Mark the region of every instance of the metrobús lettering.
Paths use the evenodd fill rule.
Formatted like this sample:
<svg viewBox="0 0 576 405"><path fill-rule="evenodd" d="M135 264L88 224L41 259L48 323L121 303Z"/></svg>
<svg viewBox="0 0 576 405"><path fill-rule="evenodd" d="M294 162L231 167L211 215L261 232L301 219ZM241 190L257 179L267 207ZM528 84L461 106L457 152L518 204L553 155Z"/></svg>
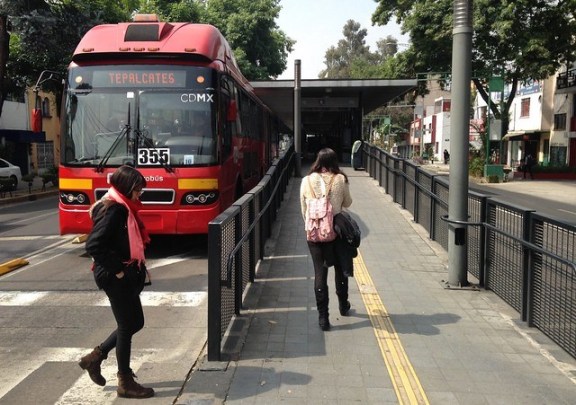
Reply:
<svg viewBox="0 0 576 405"><path fill-rule="evenodd" d="M214 102L213 98L214 94L196 93L189 93L187 94L182 94L181 97L181 102L186 103L194 103L198 102L203 103L212 103Z"/></svg>
<svg viewBox="0 0 576 405"><path fill-rule="evenodd" d="M154 84L163 85L172 85L176 83L176 79L173 73L169 72L118 72L116 73L112 72L108 74L111 84L123 84L146 85Z"/></svg>
<svg viewBox="0 0 576 405"><path fill-rule="evenodd" d="M164 180L163 176L159 175L152 175L148 176L144 176L146 182L160 182L164 181Z"/></svg>

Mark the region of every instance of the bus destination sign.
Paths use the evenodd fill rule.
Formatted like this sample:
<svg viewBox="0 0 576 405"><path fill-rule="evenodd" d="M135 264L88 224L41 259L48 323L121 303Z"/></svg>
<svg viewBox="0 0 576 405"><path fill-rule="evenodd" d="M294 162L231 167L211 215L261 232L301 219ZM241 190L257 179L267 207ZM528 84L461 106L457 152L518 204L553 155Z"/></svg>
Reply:
<svg viewBox="0 0 576 405"><path fill-rule="evenodd" d="M93 75L93 86L98 87L186 87L186 72L182 71L178 71L156 70L152 71L134 70L109 70L105 71L95 71Z"/></svg>

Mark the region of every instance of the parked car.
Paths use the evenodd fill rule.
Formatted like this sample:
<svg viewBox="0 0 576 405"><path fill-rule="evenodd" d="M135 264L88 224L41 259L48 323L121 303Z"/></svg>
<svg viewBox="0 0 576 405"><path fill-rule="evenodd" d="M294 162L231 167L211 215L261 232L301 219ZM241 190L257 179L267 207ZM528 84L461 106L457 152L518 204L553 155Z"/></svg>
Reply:
<svg viewBox="0 0 576 405"><path fill-rule="evenodd" d="M0 178L8 178L12 181L13 185L13 189L16 189L18 184L22 177L20 167L13 164L5 160L0 158Z"/></svg>

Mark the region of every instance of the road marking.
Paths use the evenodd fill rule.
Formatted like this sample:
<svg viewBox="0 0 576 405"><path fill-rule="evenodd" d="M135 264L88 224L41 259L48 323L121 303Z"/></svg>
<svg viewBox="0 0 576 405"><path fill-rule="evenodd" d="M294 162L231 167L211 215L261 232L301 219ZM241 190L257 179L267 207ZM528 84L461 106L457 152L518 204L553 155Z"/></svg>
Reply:
<svg viewBox="0 0 576 405"><path fill-rule="evenodd" d="M86 405L90 404L99 405L113 403L117 398L115 389L116 383L117 364L114 349L109 355L107 360L102 363L102 374L109 382L103 389L95 385L90 379L87 372L82 372L81 376L70 389L63 394L56 403L61 405L78 404ZM34 353L33 357L22 366L10 368L10 372L3 376L0 386L0 399L4 396L31 374L47 362L65 362L76 363L84 355L88 354L93 348L62 347L64 348L43 348ZM131 368L137 373L143 363L152 361L158 351L153 349L145 349L143 350L132 350L131 357Z"/></svg>
<svg viewBox="0 0 576 405"><path fill-rule="evenodd" d="M413 404L428 405L429 401L413 368L405 352L399 337L381 300L359 252L354 261L354 277L357 283L363 300L368 313L384 360L398 399L398 404Z"/></svg>
<svg viewBox="0 0 576 405"><path fill-rule="evenodd" d="M33 216L27 216L26 218L19 220L10 222L11 225L16 224L18 224L28 222L35 221L39 219L47 217L54 216L54 214L53 212L50 212L39 215Z"/></svg>
<svg viewBox="0 0 576 405"><path fill-rule="evenodd" d="M109 300L103 291L80 291L58 292L34 291L0 291L0 306L37 306L50 307L109 306ZM167 292L143 291L140 295L142 305L146 307L196 307L201 305L207 300L207 292L202 291L190 292Z"/></svg>
<svg viewBox="0 0 576 405"><path fill-rule="evenodd" d="M34 235L32 236L8 236L0 237L0 241L18 241L39 240L44 240L59 239L63 238L62 236L58 235Z"/></svg>
<svg viewBox="0 0 576 405"><path fill-rule="evenodd" d="M111 404L116 401L117 397L115 388L117 385L116 375L117 369L117 364L113 350L109 355L108 359L102 363L101 370L101 374L106 378L107 382L106 387L100 388L93 383L86 372L75 382L73 386L69 389L56 401L55 405L68 405L72 404L95 405ZM140 368L144 363L152 360L153 351L132 351L130 361L131 368L137 373ZM78 354L74 361L78 361L81 356L89 353L91 349L84 349L81 354Z"/></svg>
<svg viewBox="0 0 576 405"><path fill-rule="evenodd" d="M562 209L558 209L558 210L569 214L576 215L576 212L571 211Z"/></svg>

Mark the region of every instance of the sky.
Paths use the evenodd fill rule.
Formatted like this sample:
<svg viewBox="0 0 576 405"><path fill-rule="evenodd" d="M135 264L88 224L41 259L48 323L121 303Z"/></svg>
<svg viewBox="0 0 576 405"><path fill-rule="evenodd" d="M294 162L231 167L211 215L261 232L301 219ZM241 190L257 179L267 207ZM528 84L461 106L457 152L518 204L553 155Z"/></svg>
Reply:
<svg viewBox="0 0 576 405"><path fill-rule="evenodd" d="M360 23L361 29L367 29L366 44L370 46L371 51L376 51L376 41L390 35L396 38L400 43L408 41L408 36L401 34L400 27L392 21L386 26L372 26L371 18L377 6L376 0L281 0L279 4L282 8L276 21L280 29L289 37L296 41L293 52L289 54L286 71L280 75L277 79L294 79L294 59L301 59L301 79L317 79L319 72L325 68L324 61L326 51L332 46L336 46L339 40L344 38L342 31L345 24L350 19Z"/></svg>

